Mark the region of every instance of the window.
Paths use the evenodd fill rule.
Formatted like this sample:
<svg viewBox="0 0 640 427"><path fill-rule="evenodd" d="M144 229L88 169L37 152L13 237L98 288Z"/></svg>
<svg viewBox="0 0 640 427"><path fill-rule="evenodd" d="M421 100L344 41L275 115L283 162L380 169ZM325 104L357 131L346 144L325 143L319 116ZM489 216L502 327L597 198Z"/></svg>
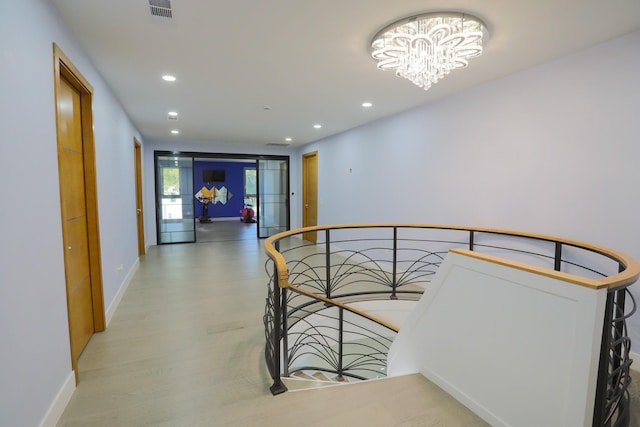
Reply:
<svg viewBox="0 0 640 427"><path fill-rule="evenodd" d="M244 205L251 205L256 212L257 210L257 182L256 167L250 168L244 168Z"/></svg>
<svg viewBox="0 0 640 427"><path fill-rule="evenodd" d="M166 167L162 169L163 195L165 196L178 195L180 194L180 190L179 167Z"/></svg>

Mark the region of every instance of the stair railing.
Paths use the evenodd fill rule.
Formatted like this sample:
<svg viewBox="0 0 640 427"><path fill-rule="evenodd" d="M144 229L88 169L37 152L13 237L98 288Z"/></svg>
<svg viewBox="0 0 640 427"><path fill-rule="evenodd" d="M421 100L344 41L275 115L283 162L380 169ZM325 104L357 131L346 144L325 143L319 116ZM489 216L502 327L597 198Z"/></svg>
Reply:
<svg viewBox="0 0 640 427"><path fill-rule="evenodd" d="M545 235L494 229L438 225L404 224L369 224L307 227L278 234L264 241L269 260L266 267L270 279L264 317L266 345L265 358L274 382L270 389L274 395L287 391L281 377L292 374L292 364L311 349L319 350L319 359L334 361L327 370L341 378L345 375L359 376L345 371L345 326L353 328L355 324L371 333L364 348L375 355L370 363L380 365L384 360L383 351L389 347L397 327L351 306L353 302L380 299L417 299L450 249L459 248L496 255L504 259L505 264L520 263L562 272L580 278L595 279L608 290L593 421L594 426L625 426L629 424L630 342L626 329L626 320L635 312L636 304L628 288L640 277L640 265L626 255L594 245ZM308 322L314 317L327 319L327 309L337 311L336 325L329 328L315 326ZM319 238L316 244L301 238L313 231ZM314 334L300 334L299 325L306 322ZM361 320L345 322L345 312ZM392 333L371 332L379 327Z"/></svg>

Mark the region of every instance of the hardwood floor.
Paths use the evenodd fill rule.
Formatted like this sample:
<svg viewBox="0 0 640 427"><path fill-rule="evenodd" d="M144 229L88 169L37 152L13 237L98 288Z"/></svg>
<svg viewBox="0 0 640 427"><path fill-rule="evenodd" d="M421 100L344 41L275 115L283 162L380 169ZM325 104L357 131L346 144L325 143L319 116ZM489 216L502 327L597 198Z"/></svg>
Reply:
<svg viewBox="0 0 640 427"><path fill-rule="evenodd" d="M208 243L169 245L151 247L141 263L107 330L93 336L79 361L80 383L57 426L423 426L485 426L484 422L422 376L418 375L303 391L292 391L275 397L269 393L270 379L264 361L264 334L262 322L267 282L262 241L247 239Z"/></svg>
<svg viewBox="0 0 640 427"><path fill-rule="evenodd" d="M196 220L196 242L200 243L207 242L232 241L239 240L257 240L257 223L246 223L242 222L238 219L236 220L215 221L202 223Z"/></svg>

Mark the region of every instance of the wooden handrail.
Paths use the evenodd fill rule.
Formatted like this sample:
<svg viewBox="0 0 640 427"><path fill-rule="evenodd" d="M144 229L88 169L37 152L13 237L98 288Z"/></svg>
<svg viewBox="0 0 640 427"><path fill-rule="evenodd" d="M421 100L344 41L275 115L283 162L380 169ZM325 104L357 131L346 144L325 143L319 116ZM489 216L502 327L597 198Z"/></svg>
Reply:
<svg viewBox="0 0 640 427"><path fill-rule="evenodd" d="M454 251L511 267L534 272L566 281L578 285L598 289L606 288L612 289L630 285L640 277L640 263L625 254L592 244L548 235L490 228L434 224L404 224L374 223L372 224L343 224L315 226L286 231L272 236L265 241L265 251L275 264L278 275L278 284L281 288L290 286L288 279L288 271L284 257L275 249L274 242L283 238L303 233L330 229L383 228L412 228L454 230L485 233L528 238L537 240L564 244L601 254L615 261L624 266L624 270L614 275L598 279L592 279L531 265L502 258L460 249L452 249Z"/></svg>
<svg viewBox="0 0 640 427"><path fill-rule="evenodd" d="M492 263L506 266L559 280L577 285L594 289L615 288L633 283L638 277L638 272L634 275L628 273L629 269L615 275L599 279L592 279L550 269L510 260L487 254L472 251L465 249L451 249L450 252L487 261Z"/></svg>
<svg viewBox="0 0 640 427"><path fill-rule="evenodd" d="M327 303L344 309L366 318L375 322L395 332L399 332L399 327L392 324L375 316L370 315L365 312L359 310L351 307L350 306L339 301L328 298L319 294L307 291L289 283L287 287L294 290L299 293L303 294L311 298L323 301Z"/></svg>

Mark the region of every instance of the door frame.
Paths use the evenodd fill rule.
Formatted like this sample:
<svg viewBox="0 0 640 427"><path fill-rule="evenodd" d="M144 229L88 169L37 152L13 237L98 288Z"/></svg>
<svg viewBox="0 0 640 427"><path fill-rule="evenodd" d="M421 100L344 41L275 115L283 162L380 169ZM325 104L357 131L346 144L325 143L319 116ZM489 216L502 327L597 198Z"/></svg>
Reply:
<svg viewBox="0 0 640 427"><path fill-rule="evenodd" d="M138 256L143 256L146 252L144 229L143 189L142 178L142 147L138 139L134 137L134 160L135 182L136 211L138 246Z"/></svg>
<svg viewBox="0 0 640 427"><path fill-rule="evenodd" d="M308 224L308 211L305 206L308 194L310 190L307 176L307 160L313 158L315 159L315 170L316 174L315 179L316 185L317 183L318 150L302 154L302 163L301 167L302 173L302 207L301 205L302 213L302 227L317 225L317 195L318 197L317 184L314 190L316 198L316 210L315 212L316 224ZM303 239L316 244L317 238L317 232L308 232L303 234Z"/></svg>
<svg viewBox="0 0 640 427"><path fill-rule="evenodd" d="M94 327L94 332L104 331L106 327L103 293L99 226L97 192L96 159L92 110L93 88L55 42L53 48L54 70L54 95L56 118L56 136L59 153L61 137L58 102L62 77L66 79L80 94L81 121L83 144L83 155L85 167L85 185L87 216L87 227L88 245ZM76 360L72 358L72 368L75 373L77 384L79 377ZM69 336L69 345L71 345L71 336Z"/></svg>

